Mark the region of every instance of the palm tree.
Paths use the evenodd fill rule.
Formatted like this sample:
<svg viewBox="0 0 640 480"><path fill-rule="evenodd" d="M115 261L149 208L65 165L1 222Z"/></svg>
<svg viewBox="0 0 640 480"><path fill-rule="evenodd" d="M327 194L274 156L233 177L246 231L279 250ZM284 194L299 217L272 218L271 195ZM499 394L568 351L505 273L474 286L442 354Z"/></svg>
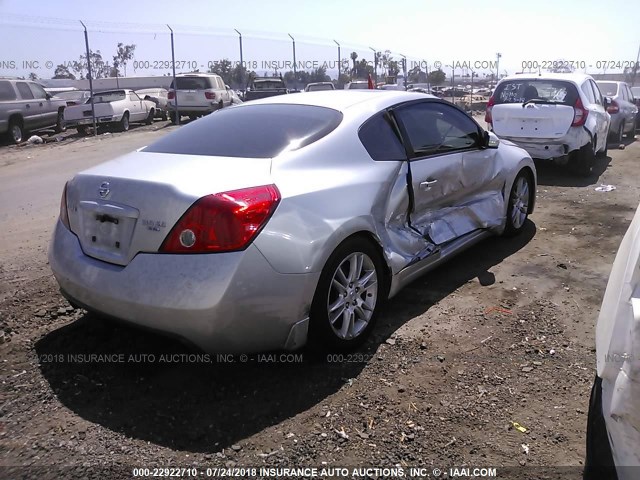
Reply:
<svg viewBox="0 0 640 480"><path fill-rule="evenodd" d="M350 55L350 57L353 63L352 78L355 76L353 75L357 76L357 72L356 61L358 57L358 55L356 52L352 52Z"/></svg>

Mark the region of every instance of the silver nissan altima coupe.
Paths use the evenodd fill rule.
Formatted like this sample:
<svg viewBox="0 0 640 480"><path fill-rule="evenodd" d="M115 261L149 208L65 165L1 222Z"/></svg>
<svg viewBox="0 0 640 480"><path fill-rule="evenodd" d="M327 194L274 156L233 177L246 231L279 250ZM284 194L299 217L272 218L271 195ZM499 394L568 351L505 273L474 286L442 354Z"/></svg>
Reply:
<svg viewBox="0 0 640 480"><path fill-rule="evenodd" d="M487 236L519 233L533 209L537 174L530 156L523 150L484 131L472 118L450 103L419 93L367 91L334 91L278 96L223 109L172 132L149 146L78 174L66 184L49 253L50 265L63 293L73 305L180 337L210 352L249 352L299 348L308 341L321 348L339 350L357 347L370 332L383 302L420 275Z"/></svg>

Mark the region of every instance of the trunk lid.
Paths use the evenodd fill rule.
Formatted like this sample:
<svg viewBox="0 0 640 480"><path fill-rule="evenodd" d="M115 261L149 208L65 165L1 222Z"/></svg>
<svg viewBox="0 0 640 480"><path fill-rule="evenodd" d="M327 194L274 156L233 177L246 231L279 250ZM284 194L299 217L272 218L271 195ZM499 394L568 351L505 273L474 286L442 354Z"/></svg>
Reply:
<svg viewBox="0 0 640 480"><path fill-rule="evenodd" d="M127 265L139 252L157 252L170 230L192 204L205 195L272 183L270 174L271 159L237 158L143 152L137 151L80 173L68 183L67 202L71 229L78 237L85 255L117 265Z"/></svg>
<svg viewBox="0 0 640 480"><path fill-rule="evenodd" d="M507 103L494 105L492 109L493 129L498 136L555 139L565 136L574 120L574 108L568 105L539 103L528 103L523 107L523 103Z"/></svg>

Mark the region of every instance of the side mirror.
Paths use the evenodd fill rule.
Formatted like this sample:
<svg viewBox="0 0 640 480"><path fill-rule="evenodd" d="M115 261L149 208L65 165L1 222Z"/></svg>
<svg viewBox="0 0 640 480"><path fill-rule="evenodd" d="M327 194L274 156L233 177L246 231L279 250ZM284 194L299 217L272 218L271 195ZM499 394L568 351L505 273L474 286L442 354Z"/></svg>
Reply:
<svg viewBox="0 0 640 480"><path fill-rule="evenodd" d="M498 148L500 141L498 137L492 132L484 131L483 136L483 147L486 148Z"/></svg>

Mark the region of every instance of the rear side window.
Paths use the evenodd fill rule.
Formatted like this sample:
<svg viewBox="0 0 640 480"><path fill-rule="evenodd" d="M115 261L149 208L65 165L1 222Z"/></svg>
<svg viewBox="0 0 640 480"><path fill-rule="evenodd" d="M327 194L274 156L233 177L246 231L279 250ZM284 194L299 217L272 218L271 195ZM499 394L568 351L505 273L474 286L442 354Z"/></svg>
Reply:
<svg viewBox="0 0 640 480"><path fill-rule="evenodd" d="M208 77L177 77L176 80L178 90L201 90L215 88L215 86L211 81L212 79ZM171 88L174 88L172 81Z"/></svg>
<svg viewBox="0 0 640 480"><path fill-rule="evenodd" d="M546 101L550 103L559 103L573 106L578 98L578 93L574 85L569 82L560 80L534 79L516 79L504 82L498 85L494 94L495 104L523 103L530 100L536 99Z"/></svg>
<svg viewBox="0 0 640 480"><path fill-rule="evenodd" d="M339 125L343 117L341 113L329 108L305 105L272 104L268 105L252 105L223 109L182 127L175 132L164 137L143 150L147 152L230 157L263 158L270 158L287 151L297 150L314 142L327 135Z"/></svg>
<svg viewBox="0 0 640 480"><path fill-rule="evenodd" d="M23 100L29 99L33 99L34 97L27 83L25 82L18 82L17 81L16 86Z"/></svg>
<svg viewBox="0 0 640 480"><path fill-rule="evenodd" d="M359 138L365 148L374 161L399 161L406 160L406 153L404 147L384 114L377 114L363 124L359 131Z"/></svg>
<svg viewBox="0 0 640 480"><path fill-rule="evenodd" d="M34 83L30 83L29 85L34 96L34 98L39 99L46 99L46 91L39 85Z"/></svg>
<svg viewBox="0 0 640 480"><path fill-rule="evenodd" d="M14 89L10 82L6 81L0 81L0 101L7 101L16 100L16 94Z"/></svg>
<svg viewBox="0 0 640 480"><path fill-rule="evenodd" d="M612 97L617 95L618 93L618 84L614 82L597 82L597 84L603 96L610 96Z"/></svg>
<svg viewBox="0 0 640 480"><path fill-rule="evenodd" d="M596 103L595 102L595 98L594 93L590 84L588 80L581 85L581 89L587 98L590 104Z"/></svg>

